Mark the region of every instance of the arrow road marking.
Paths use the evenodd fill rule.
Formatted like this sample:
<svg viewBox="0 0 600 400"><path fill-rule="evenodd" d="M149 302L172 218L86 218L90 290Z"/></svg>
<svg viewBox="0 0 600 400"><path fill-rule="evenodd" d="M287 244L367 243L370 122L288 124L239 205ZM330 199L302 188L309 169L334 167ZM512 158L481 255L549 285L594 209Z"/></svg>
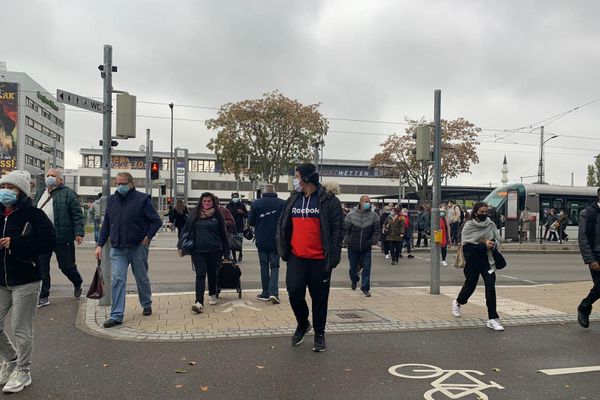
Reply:
<svg viewBox="0 0 600 400"><path fill-rule="evenodd" d="M226 309L221 312L223 313L227 313L232 311L236 308L245 308L250 309L256 311L261 311L259 308L253 307L246 304L246 301L242 300L235 300L223 304L223 306L231 305Z"/></svg>
<svg viewBox="0 0 600 400"><path fill-rule="evenodd" d="M595 372L600 371L600 366L590 366L586 367L579 367L567 368L547 369L537 371L551 376L558 375L572 374L590 372Z"/></svg>

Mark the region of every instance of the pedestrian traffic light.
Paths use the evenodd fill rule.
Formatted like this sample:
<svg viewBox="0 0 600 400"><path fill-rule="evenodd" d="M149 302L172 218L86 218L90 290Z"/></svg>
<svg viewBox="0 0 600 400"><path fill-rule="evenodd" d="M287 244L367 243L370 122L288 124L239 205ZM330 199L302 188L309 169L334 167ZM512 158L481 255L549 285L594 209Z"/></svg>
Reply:
<svg viewBox="0 0 600 400"><path fill-rule="evenodd" d="M161 194L162 196L166 195L166 185L161 185L160 190L161 190Z"/></svg>
<svg viewBox="0 0 600 400"><path fill-rule="evenodd" d="M431 142L431 130L429 125L425 125L416 127L416 132L413 136L416 140L416 151L415 153L417 161L431 161L431 148L430 150Z"/></svg>
<svg viewBox="0 0 600 400"><path fill-rule="evenodd" d="M159 179L159 163L156 161L152 161L151 164L151 180L155 180Z"/></svg>
<svg viewBox="0 0 600 400"><path fill-rule="evenodd" d="M167 200L167 204L170 205L173 203L173 199L172 197L168 197Z"/></svg>

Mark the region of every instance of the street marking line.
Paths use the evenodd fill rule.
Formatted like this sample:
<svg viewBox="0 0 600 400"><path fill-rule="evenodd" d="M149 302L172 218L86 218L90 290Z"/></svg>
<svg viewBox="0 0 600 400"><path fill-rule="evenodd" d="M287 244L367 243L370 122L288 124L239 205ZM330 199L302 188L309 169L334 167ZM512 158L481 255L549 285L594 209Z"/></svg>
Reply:
<svg viewBox="0 0 600 400"><path fill-rule="evenodd" d="M525 282L536 285L540 283L535 281L524 279L523 279L516 277L505 275L501 275L499 276L514 280L518 280L524 282Z"/></svg>
<svg viewBox="0 0 600 400"><path fill-rule="evenodd" d="M589 366L587 367L581 367L565 368L549 369L539 370L537 371L550 376L561 375L581 373L590 372L595 372L600 371L600 366Z"/></svg>

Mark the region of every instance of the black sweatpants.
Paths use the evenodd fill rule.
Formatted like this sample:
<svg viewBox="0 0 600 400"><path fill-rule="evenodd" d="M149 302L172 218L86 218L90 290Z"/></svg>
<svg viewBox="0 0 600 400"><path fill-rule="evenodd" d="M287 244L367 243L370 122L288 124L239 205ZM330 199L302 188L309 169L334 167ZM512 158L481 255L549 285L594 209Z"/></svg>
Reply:
<svg viewBox="0 0 600 400"><path fill-rule="evenodd" d="M582 300L581 305L584 309L591 311L592 304L600 298L600 271L590 269L590 271L594 285L590 291L587 297Z"/></svg>
<svg viewBox="0 0 600 400"><path fill-rule="evenodd" d="M213 252L208 252L196 253L192 255L192 260L196 276L195 283L196 302L204 304L204 297L206 278L208 274L209 297L217 294L217 287L218 269L220 265L222 254L221 250Z"/></svg>
<svg viewBox="0 0 600 400"><path fill-rule="evenodd" d="M485 292L486 304L488 311L488 319L494 319L499 318L497 313L495 285L496 277L495 272L491 274L489 273L490 267L487 265L469 265L464 267L465 282L457 298L457 302L461 305L466 304L468 300L475 290L480 276L482 276L485 284Z"/></svg>
<svg viewBox="0 0 600 400"><path fill-rule="evenodd" d="M326 323L331 273L324 273L325 260L320 260L302 259L290 254L287 264L286 279L287 289L291 306L296 318L298 325L304 326L308 323L309 311L306 299L306 287L308 287L312 302L313 323L315 334L324 334Z"/></svg>
<svg viewBox="0 0 600 400"><path fill-rule="evenodd" d="M68 242L64 243L58 243L53 252L46 253L39 256L39 264L42 275L42 284L39 298L45 298L49 297L51 284L50 269L50 265L52 254L56 254L56 257L59 268L64 275L68 278L75 288L81 287L83 280L77 268L75 256L75 246L74 242Z"/></svg>

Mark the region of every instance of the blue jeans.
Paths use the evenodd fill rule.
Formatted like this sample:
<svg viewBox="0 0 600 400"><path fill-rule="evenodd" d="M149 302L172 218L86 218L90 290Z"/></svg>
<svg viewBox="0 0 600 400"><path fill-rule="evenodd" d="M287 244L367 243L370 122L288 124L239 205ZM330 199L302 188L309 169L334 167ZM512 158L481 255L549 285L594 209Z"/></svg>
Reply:
<svg viewBox="0 0 600 400"><path fill-rule="evenodd" d="M100 230L100 221L98 220L94 220L94 233L95 243L99 242L98 241Z"/></svg>
<svg viewBox="0 0 600 400"><path fill-rule="evenodd" d="M348 249L348 255L350 266L349 273L352 283L356 283L359 281L358 272L358 268L359 262L362 266L362 276L361 291L369 291L370 289L371 258L371 249L363 251L356 251Z"/></svg>
<svg viewBox="0 0 600 400"><path fill-rule="evenodd" d="M259 251L258 252L261 271L261 275L262 291L261 296L264 297L274 296L279 297L278 287L279 267L280 269L279 260L279 256L277 251Z"/></svg>
<svg viewBox="0 0 600 400"><path fill-rule="evenodd" d="M112 268L112 304L110 318L116 321L122 322L124 314L127 276L128 265L131 264L133 274L136 282L139 300L142 307L145 308L150 307L152 303L151 296L151 288L148 276L148 247L141 244L137 246L129 248L111 248L110 253Z"/></svg>

